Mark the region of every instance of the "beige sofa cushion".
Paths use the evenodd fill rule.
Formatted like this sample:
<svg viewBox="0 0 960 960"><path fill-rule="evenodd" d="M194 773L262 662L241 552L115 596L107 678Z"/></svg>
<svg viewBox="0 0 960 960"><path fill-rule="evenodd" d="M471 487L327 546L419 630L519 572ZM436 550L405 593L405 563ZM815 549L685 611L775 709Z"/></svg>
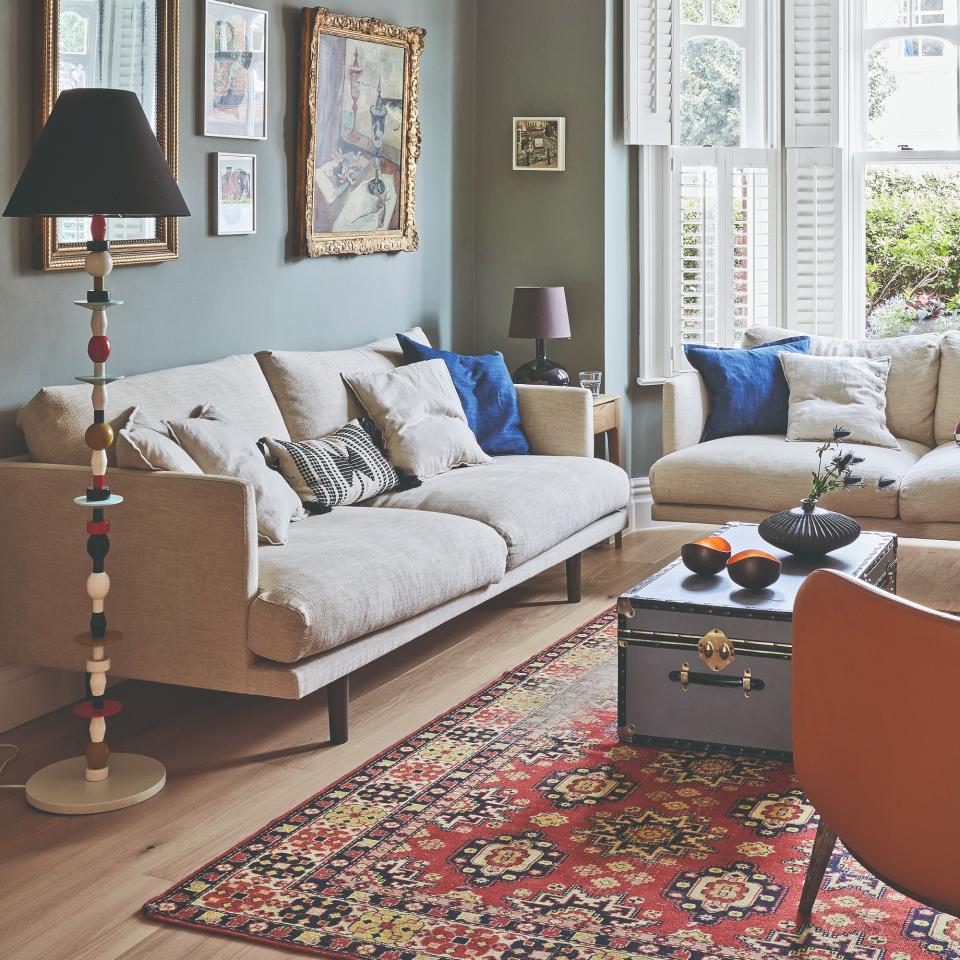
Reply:
<svg viewBox="0 0 960 960"><path fill-rule="evenodd" d="M900 485L900 518L911 523L932 522L960 522L960 448L952 438L948 443L938 446L927 454L907 472Z"/></svg>
<svg viewBox="0 0 960 960"><path fill-rule="evenodd" d="M797 506L802 498L809 495L811 471L817 467L816 442L788 442L782 436L736 436L711 441L677 451L659 460L651 470L651 489L656 503L741 507L775 512ZM927 453L926 446L901 438L900 449L851 444L842 446L865 460L855 468L866 484L824 497L823 506L855 516L893 519L898 513L898 484L881 491L875 485L881 477L901 481L909 469Z"/></svg>
<svg viewBox="0 0 960 960"><path fill-rule="evenodd" d="M368 502L372 505L452 514L480 521L496 530L508 545L507 568L511 569L536 556L600 518L626 508L630 493L628 477L623 470L602 459L531 456L500 456L495 462L480 469L459 469L427 480L417 489L387 493Z"/></svg>
<svg viewBox="0 0 960 960"><path fill-rule="evenodd" d="M258 655L287 664L342 644L411 617L464 594L501 581L505 570L506 545L493 529L467 519L447 515L349 506L336 508L329 514L311 517L290 527L289 543L282 549L259 549L259 594L250 606L247 646Z"/></svg>
<svg viewBox="0 0 960 960"><path fill-rule="evenodd" d="M343 373L367 373L389 371L403 364L403 354L395 335L357 348L322 352L298 351L262 351L256 356L283 416L291 439L296 441L322 438L351 421L364 415L362 406L342 378ZM405 335L429 347L429 341L422 329L418 327L407 331Z"/></svg>
<svg viewBox="0 0 960 960"><path fill-rule="evenodd" d="M256 442L245 435L215 407L207 404L201 416L187 419L166 421L166 425L174 438L206 475L233 477L248 483L253 487L257 518L259 540L280 546L286 543L291 521L305 518L306 512L298 496L281 474L268 466Z"/></svg>
<svg viewBox="0 0 960 960"><path fill-rule="evenodd" d="M891 357L891 366L887 386L887 426L895 437L915 441L931 448L934 444L934 413L938 406L938 391L941 357L940 334L923 334L896 338L857 340L811 336L810 354L817 356L857 356L871 358ZM745 331L743 345L749 347L791 336L807 335L801 331L765 326L754 326Z"/></svg>
<svg viewBox="0 0 960 960"><path fill-rule="evenodd" d="M491 464L494 460L483 452L468 424L466 416L445 361L439 358L411 364L402 368L381 372L352 374L344 373L343 378L381 431L388 460L398 469L423 481L457 467Z"/></svg>
<svg viewBox="0 0 960 960"><path fill-rule="evenodd" d="M164 471L193 474L204 474L198 465L180 445L171 433L167 424L151 417L138 405L132 410L125 426L115 437L115 454L118 467L130 469L153 471Z"/></svg>
<svg viewBox="0 0 960 960"><path fill-rule="evenodd" d="M890 357L881 358L820 356L783 352L780 357L782 368L789 387L788 423L786 437L788 441L814 440L822 442L831 437L838 426L848 432L847 442L889 447L899 447L897 440L887 428L885 412L886 402L885 394L890 365Z"/></svg>
<svg viewBox="0 0 960 960"><path fill-rule="evenodd" d="M208 363L172 368L125 378L110 385L106 414L116 433L124 426L134 406L140 405L156 420L187 418L199 406L211 402L247 436L254 440L264 435L287 439L288 435L280 411L254 356L249 354L228 357ZM85 384L43 388L20 411L17 419L33 461L62 464L87 464L91 453L84 443L84 432L92 420L91 388ZM116 464L112 446L109 452L110 462Z"/></svg>
<svg viewBox="0 0 960 960"><path fill-rule="evenodd" d="M935 439L937 444L943 444L954 439L954 434L957 424L960 420L960 331L951 331L944 334L941 341L941 361L935 421Z"/></svg>

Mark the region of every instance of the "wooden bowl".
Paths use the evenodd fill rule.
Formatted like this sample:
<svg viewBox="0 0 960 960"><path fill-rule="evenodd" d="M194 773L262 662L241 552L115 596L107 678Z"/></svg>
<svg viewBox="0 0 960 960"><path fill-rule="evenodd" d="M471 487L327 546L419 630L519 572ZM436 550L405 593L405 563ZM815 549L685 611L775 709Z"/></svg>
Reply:
<svg viewBox="0 0 960 960"><path fill-rule="evenodd" d="M778 580L781 574L781 562L766 552L759 550L745 550L736 554L727 561L726 568L731 579L742 588L750 590L759 590L770 586Z"/></svg>
<svg viewBox="0 0 960 960"><path fill-rule="evenodd" d="M732 550L730 545L723 537L711 536L694 542L685 544L681 547L681 559L685 566L694 573L707 576L718 574L725 566L730 558Z"/></svg>

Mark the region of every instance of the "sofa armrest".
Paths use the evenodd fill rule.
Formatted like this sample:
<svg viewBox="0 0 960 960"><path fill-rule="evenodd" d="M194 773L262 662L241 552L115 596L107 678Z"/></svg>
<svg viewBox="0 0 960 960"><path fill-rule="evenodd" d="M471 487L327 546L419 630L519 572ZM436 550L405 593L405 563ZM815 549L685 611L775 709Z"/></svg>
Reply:
<svg viewBox="0 0 960 960"><path fill-rule="evenodd" d="M666 380L663 387L662 406L662 442L664 455L698 444L702 435L709 410L709 401L705 385L698 371L687 371Z"/></svg>
<svg viewBox="0 0 960 960"><path fill-rule="evenodd" d="M594 453L593 412L592 397L588 389L539 385L516 385L522 425L530 443L532 453L542 455L593 457Z"/></svg>
<svg viewBox="0 0 960 960"><path fill-rule="evenodd" d="M254 492L248 484L229 478L116 469L107 474L113 492L124 496L124 504L104 510L111 524L110 549L105 564L112 583L106 602L108 626L125 634L122 641L108 648L112 675L220 689L239 689L253 657L246 646L248 606L257 589L258 556ZM83 467L4 461L0 462L0 500L4 505L4 548L0 553L0 659L78 671L83 669L83 649L71 640L88 627L90 610L85 584L90 568L84 528L91 511L72 502L88 486L89 470Z"/></svg>

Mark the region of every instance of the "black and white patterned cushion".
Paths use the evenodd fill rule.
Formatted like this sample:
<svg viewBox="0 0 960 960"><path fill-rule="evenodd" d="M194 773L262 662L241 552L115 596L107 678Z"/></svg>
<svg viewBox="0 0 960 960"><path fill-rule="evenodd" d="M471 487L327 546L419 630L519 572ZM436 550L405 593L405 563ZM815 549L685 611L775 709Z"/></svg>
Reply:
<svg viewBox="0 0 960 960"><path fill-rule="evenodd" d="M385 492L418 484L405 477L390 464L375 441L376 427L371 421L354 420L322 439L293 442L262 437L259 444L269 465L280 472L299 496L307 509L313 513L327 513L335 506L353 504Z"/></svg>

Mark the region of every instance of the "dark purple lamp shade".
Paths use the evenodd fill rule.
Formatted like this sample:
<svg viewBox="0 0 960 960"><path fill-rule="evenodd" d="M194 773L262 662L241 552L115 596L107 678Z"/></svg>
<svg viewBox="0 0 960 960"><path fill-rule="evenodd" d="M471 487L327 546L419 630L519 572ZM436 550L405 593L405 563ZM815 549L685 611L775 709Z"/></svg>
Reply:
<svg viewBox="0 0 960 960"><path fill-rule="evenodd" d="M65 216L190 216L188 209L136 95L129 91L93 88L64 91L59 96L36 143L3 215L10 217Z"/></svg>
<svg viewBox="0 0 960 960"><path fill-rule="evenodd" d="M571 333L565 291L564 287L517 287L514 291L509 337L513 338L534 339L552 339L569 338Z"/></svg>
<svg viewBox="0 0 960 960"><path fill-rule="evenodd" d="M520 366L513 374L514 383L569 386L570 380L568 371L560 364L546 357L545 340L569 338L571 334L565 291L564 287L517 287L514 291L513 303L509 333L510 338L532 339L536 341L536 358Z"/></svg>

